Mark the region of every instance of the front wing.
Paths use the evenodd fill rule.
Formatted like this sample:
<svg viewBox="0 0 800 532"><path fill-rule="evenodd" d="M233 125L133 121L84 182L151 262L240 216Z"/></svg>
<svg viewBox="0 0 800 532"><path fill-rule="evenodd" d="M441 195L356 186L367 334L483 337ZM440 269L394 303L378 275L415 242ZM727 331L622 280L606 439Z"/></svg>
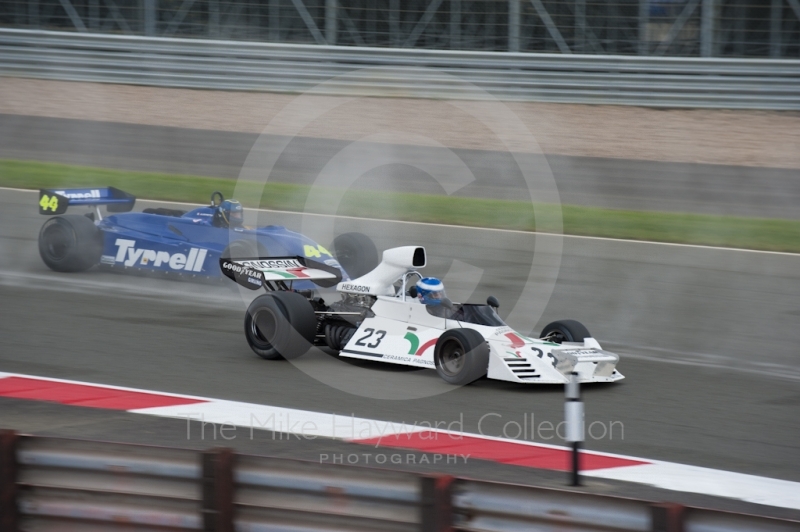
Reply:
<svg viewBox="0 0 800 532"><path fill-rule="evenodd" d="M525 383L562 384L568 382L571 372L576 372L580 383L601 382L614 382L625 377L615 369L620 357L616 354L603 350L594 339L589 338L583 343L575 343L555 344L531 339L509 332L505 337L514 336L512 340L491 339L489 343L490 347L490 361L487 376L493 379Z"/></svg>

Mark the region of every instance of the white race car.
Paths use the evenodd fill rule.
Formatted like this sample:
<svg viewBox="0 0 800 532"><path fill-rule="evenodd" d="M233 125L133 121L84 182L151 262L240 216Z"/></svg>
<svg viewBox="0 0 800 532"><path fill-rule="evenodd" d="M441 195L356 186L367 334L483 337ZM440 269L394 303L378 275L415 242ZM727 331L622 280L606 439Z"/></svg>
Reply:
<svg viewBox="0 0 800 532"><path fill-rule="evenodd" d="M578 373L579 382L612 382L625 378L616 369L618 355L605 351L582 324L573 320L556 321L546 326L538 340L519 334L503 322L496 312L498 301L491 296L485 304L454 304L445 298L442 305L430 306L423 304L416 296L415 281L422 277L416 270L427 265L424 247L408 246L386 250L378 267L362 277L342 282L338 268L303 257L237 259L219 259L223 274L245 287L255 290L263 288L269 292L252 300L245 317L245 335L252 350L265 359L294 358L306 353L311 345L324 346L339 352L339 356L434 369L444 381L456 385L467 384L484 376L494 379L522 383L566 383L572 371ZM341 300L328 305L311 291L292 291L293 281L310 280L329 285L337 279Z"/></svg>

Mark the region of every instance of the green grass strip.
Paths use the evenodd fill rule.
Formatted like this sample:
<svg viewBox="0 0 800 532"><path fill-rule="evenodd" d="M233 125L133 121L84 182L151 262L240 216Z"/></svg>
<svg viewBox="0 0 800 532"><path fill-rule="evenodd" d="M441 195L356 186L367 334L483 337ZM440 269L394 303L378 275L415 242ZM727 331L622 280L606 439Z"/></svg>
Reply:
<svg viewBox="0 0 800 532"><path fill-rule="evenodd" d="M235 194L245 206L296 212L319 212L324 209L307 208L306 202L311 186L269 182L265 184L207 177L128 171L49 163L0 159L0 186L32 189L56 187L114 186L142 198L206 204L212 191L219 190L228 198ZM789 252L800 252L800 221L679 213L621 210L562 204L563 232L567 234ZM517 201L360 190L350 190L345 193L336 214L372 218L532 231L536 230L534 209L554 209L548 205ZM322 191L326 197L335 197L337 189ZM550 232L558 228L554 227L539 227L539 231Z"/></svg>

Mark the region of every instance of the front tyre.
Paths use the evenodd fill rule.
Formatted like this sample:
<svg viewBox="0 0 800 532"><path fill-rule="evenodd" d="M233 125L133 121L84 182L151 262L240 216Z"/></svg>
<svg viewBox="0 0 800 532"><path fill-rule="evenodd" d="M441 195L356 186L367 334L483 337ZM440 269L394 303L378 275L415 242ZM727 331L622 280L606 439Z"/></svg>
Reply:
<svg viewBox="0 0 800 532"><path fill-rule="evenodd" d="M355 232L350 232L337 236L333 242L333 248L335 257L347 274L353 279L360 277L368 273L377 267L379 263L378 251L372 240L367 236L361 233Z"/></svg>
<svg viewBox="0 0 800 532"><path fill-rule="evenodd" d="M565 342L570 342L583 343L585 338L591 337L591 335L586 327L581 323L575 320L560 320L548 324L541 332L540 338L545 339L558 344Z"/></svg>
<svg viewBox="0 0 800 532"><path fill-rule="evenodd" d="M50 269L60 272L78 272L87 270L98 263L102 254L102 233L94 224L92 220L83 215L65 215L51 218L44 223L40 231L38 242L40 255L43 261Z"/></svg>
<svg viewBox="0 0 800 532"><path fill-rule="evenodd" d="M489 347L482 335L476 330L463 328L449 330L443 333L437 341L434 353L434 358L436 370L440 377L450 384L457 385L469 384L487 374L489 361Z"/></svg>
<svg viewBox="0 0 800 532"><path fill-rule="evenodd" d="M299 294L291 292L275 292L257 297L250 305L245 316L244 328L247 341L253 351L262 358L272 360L283 358L290 359L299 357L309 350L316 334L317 322L314 310L308 300Z"/></svg>

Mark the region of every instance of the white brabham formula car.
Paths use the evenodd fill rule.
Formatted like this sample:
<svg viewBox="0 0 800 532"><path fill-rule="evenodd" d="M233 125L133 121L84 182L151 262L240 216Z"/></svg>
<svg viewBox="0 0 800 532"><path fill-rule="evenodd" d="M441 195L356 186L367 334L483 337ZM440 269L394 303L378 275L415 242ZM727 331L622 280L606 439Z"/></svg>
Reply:
<svg viewBox="0 0 800 532"><path fill-rule="evenodd" d="M485 304L454 304L445 299L440 306L425 306L416 296L415 282L422 277L416 270L427 265L424 247L409 246L386 250L378 267L362 277L342 283L340 270L323 263L302 257L239 259L219 259L223 275L252 290L266 289L267 293L252 300L245 317L245 334L252 351L266 359L293 358L302 355L313 345L324 346L339 352L339 356L435 369L441 378L450 384L463 385L485 376L494 379L522 383L565 383L571 372L577 372L580 382L612 382L625 378L616 369L618 355L605 351L582 324L573 320L556 321L544 328L539 339L526 337L507 326L497 314L498 302L491 296ZM292 282L309 279L327 286L336 281L341 300L328 305L311 291L292 291Z"/></svg>

